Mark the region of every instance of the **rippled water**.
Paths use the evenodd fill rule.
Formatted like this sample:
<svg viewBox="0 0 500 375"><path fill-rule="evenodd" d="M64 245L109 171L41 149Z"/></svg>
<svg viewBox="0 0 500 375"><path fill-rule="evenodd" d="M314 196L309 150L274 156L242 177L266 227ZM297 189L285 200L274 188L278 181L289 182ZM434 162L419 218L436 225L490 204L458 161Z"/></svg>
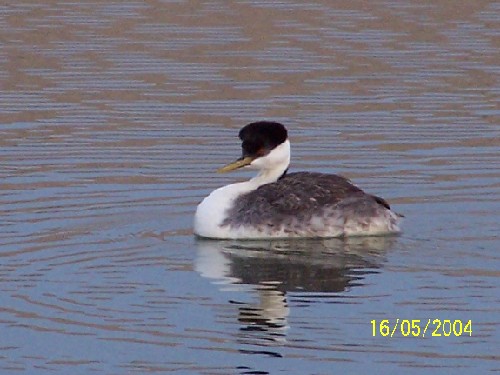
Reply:
<svg viewBox="0 0 500 375"><path fill-rule="evenodd" d="M0 303L0 373L91 373L316 374L376 372L393 373L492 373L500 371L499 305L500 119L500 5L494 1L245 1L114 1L82 2L52 0L11 2L0 5ZM293 168L345 174L368 191L384 197L407 218L400 237L261 242L203 241L194 239L190 224L197 203L214 188L249 176L246 172L221 177L213 170L239 155L237 132L245 123L264 118L286 122L292 137ZM454 319L472 322L472 336L404 337L399 330L391 337L373 336L371 320Z"/></svg>

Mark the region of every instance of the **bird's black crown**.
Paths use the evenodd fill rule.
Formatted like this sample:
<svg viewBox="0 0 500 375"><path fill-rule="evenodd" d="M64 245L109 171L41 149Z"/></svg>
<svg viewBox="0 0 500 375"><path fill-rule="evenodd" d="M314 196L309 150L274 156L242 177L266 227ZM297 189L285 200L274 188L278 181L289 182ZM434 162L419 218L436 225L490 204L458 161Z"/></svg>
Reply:
<svg viewBox="0 0 500 375"><path fill-rule="evenodd" d="M257 122L254 122L247 125L242 128L239 133L239 137L242 141L243 157L248 156L264 156L279 145L286 141L288 137L286 128L281 123L268 121L261 121Z"/></svg>

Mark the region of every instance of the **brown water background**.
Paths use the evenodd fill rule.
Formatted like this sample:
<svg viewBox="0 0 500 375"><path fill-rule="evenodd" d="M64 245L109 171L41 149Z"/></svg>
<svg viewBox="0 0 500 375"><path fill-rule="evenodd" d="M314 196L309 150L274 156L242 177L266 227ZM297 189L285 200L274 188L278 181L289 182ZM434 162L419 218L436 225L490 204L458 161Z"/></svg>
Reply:
<svg viewBox="0 0 500 375"><path fill-rule="evenodd" d="M191 373L214 374L449 373L495 373L500 371L499 213L500 207L500 3L486 0L236 1L20 1L0 3L0 374L97 374ZM196 241L190 227L196 204L214 188L250 176L245 173L220 176L213 170L239 155L238 129L246 123L262 119L281 121L289 127L293 151L292 170L306 169L346 175L366 190L386 198L405 218L403 235L395 238L247 243ZM372 336L371 319L472 320L473 335L432 337Z"/></svg>

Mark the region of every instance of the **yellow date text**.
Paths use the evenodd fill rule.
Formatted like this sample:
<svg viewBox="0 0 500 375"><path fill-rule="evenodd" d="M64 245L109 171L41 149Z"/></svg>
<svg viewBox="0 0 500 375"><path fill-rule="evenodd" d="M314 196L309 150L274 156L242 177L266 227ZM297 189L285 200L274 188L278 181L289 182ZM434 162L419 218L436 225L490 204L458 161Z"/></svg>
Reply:
<svg viewBox="0 0 500 375"><path fill-rule="evenodd" d="M393 337L400 335L404 337L427 337L472 336L472 320L450 319L426 319L422 320L418 319L402 319L398 318L396 319L371 320L372 336Z"/></svg>

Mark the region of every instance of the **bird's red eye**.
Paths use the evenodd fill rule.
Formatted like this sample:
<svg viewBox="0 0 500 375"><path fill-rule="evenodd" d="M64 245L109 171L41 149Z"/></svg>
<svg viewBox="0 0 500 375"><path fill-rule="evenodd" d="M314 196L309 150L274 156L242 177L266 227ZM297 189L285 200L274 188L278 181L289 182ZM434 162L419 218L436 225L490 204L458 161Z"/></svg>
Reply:
<svg viewBox="0 0 500 375"><path fill-rule="evenodd" d="M259 148L256 153L257 156L261 157L266 155L267 154L267 150L264 148Z"/></svg>

